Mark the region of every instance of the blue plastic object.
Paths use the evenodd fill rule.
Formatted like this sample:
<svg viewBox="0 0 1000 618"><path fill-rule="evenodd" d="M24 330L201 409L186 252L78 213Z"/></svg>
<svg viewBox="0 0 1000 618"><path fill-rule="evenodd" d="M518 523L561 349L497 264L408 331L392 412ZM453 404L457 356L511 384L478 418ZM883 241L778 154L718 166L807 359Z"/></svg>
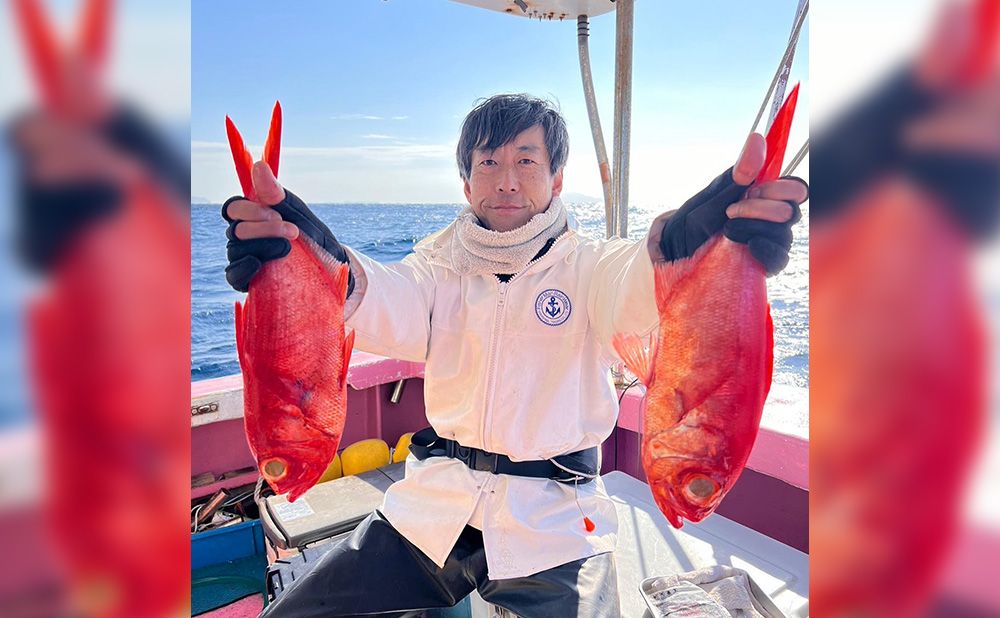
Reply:
<svg viewBox="0 0 1000 618"><path fill-rule="evenodd" d="M262 555L266 552L261 524L259 520L253 520L247 522L191 535L191 570L244 558L258 554Z"/></svg>
<svg viewBox="0 0 1000 618"><path fill-rule="evenodd" d="M254 594L265 594L264 577L267 566L266 552L261 524L257 520L192 535L191 555L192 571L191 606L193 616L227 605L241 598Z"/></svg>

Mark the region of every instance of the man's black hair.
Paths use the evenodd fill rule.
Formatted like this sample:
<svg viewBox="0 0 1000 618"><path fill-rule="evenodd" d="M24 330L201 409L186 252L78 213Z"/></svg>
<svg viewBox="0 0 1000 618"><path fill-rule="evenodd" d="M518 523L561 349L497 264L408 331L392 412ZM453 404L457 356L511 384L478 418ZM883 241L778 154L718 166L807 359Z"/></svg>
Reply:
<svg viewBox="0 0 1000 618"><path fill-rule="evenodd" d="M539 124L544 133L544 142L550 158L550 171L553 175L565 165L568 157L569 141L568 134L564 120L554 105L548 101L525 94L498 94L480 102L465 118L456 153L459 170L463 180L468 180L471 173L473 151L477 149L494 150L512 141L518 134Z"/></svg>

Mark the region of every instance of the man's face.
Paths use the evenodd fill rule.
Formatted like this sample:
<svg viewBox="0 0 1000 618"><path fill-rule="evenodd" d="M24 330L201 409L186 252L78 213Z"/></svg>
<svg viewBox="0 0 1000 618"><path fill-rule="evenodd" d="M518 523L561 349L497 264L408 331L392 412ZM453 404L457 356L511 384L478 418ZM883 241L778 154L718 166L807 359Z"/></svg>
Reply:
<svg viewBox="0 0 1000 618"><path fill-rule="evenodd" d="M545 211L553 197L557 197L561 193L563 172L551 173L549 154L545 145L543 128L538 124L518 134L512 141L492 151L477 149L473 151L470 178L464 184L465 195L473 211L486 228L501 232L513 230L523 225L535 215Z"/></svg>

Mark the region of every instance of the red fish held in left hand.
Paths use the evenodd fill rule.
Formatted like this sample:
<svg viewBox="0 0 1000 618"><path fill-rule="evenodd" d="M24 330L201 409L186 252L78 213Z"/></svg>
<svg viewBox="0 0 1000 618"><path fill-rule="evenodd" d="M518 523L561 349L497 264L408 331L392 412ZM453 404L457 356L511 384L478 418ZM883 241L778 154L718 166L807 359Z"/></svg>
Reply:
<svg viewBox="0 0 1000 618"><path fill-rule="evenodd" d="M747 461L756 438L773 370L773 326L767 301L764 270L746 247L720 235L710 240L689 258L655 266L655 294L661 324L648 352L636 335L615 335L613 345L630 370L648 387L642 421L642 464L655 501L673 527L682 527L682 517L696 523L711 515L737 480ZM798 91L797 85L781 108L767 137L767 158L756 181L764 182L778 178Z"/></svg>
<svg viewBox="0 0 1000 618"><path fill-rule="evenodd" d="M291 250L285 258L265 263L251 282L245 304L235 306L237 348L244 381L244 415L248 441L263 477L277 493L286 493L292 502L316 483L337 452L344 426L347 400L346 379L355 333L345 335L343 310L347 291L349 267L337 261L303 234L291 242ZM227 116L227 132L244 195L253 200L254 192L249 171L253 161L232 121ZM281 119L281 108L276 102L263 158L277 176Z"/></svg>

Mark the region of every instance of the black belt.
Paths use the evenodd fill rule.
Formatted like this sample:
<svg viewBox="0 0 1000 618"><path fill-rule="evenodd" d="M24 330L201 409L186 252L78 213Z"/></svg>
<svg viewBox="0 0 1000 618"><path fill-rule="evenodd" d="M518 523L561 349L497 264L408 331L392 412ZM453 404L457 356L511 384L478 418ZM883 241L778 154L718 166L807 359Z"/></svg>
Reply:
<svg viewBox="0 0 1000 618"><path fill-rule="evenodd" d="M464 446L455 441L439 437L433 428L426 428L412 435L409 449L419 460L442 456L460 460L471 469L493 473L555 480L561 482L585 484L598 475L598 448L594 447L565 455L561 455L549 460L513 461L504 455Z"/></svg>

